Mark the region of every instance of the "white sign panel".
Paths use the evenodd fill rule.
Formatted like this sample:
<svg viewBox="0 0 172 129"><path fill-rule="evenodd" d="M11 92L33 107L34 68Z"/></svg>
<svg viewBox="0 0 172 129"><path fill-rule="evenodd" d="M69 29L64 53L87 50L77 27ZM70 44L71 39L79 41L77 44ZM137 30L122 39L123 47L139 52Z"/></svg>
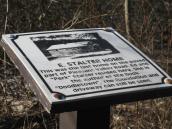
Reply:
<svg viewBox="0 0 172 129"><path fill-rule="evenodd" d="M165 85L163 80L170 77L167 74L141 52L127 41L114 30L110 29L98 28L100 29L91 29L75 30L59 31L21 34L6 36L3 40L10 40L11 47L16 47L20 53L19 56L22 55L27 61L31 68L35 71L39 78L51 94L52 93L59 93L63 95L67 98L85 95L89 96L109 94L115 92L119 90L127 89L140 88L150 88L158 85L161 86Z"/></svg>

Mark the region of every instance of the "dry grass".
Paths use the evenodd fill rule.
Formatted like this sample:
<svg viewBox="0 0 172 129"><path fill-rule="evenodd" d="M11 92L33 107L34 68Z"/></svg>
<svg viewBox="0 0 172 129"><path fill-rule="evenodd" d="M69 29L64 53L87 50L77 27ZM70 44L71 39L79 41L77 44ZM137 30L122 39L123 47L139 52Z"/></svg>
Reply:
<svg viewBox="0 0 172 129"><path fill-rule="evenodd" d="M97 27L105 27L110 26L114 28L123 35L130 38L131 42L138 47L148 55L155 61L165 70L172 76L172 0L136 0L128 1L128 19L129 21L127 26L129 30L129 37L126 31L124 5L124 0L110 0L105 2L104 0L72 0L14 0L0 0L0 35L4 33L10 33L62 29ZM3 129L45 129L50 128L54 129L58 128L58 116L51 116L44 111L34 95L29 89L27 84L23 80L18 71L13 64L8 58L2 49L0 49L0 128ZM113 116L111 126L114 129L168 129L172 128L172 101L170 97L168 98L163 98L125 104L115 105L113 107Z"/></svg>

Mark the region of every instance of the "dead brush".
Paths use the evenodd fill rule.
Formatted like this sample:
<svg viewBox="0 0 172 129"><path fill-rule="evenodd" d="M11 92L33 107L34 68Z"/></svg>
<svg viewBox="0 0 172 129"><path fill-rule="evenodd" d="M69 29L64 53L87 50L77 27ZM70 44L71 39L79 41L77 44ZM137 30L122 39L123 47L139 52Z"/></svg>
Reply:
<svg viewBox="0 0 172 129"><path fill-rule="evenodd" d="M153 1L145 0L139 1L141 0L109 0L111 1L97 0L71 1L69 0L64 1L60 0L36 0L38 1L30 0L14 0L0 0L0 34L6 33L23 32L61 29L98 27L106 27L111 26L126 37L135 45L148 55L172 76L172 19L171 15L172 1L168 0ZM18 71L5 53L1 47L0 54L0 129L47 129L49 128L54 129L58 129L58 114L53 116L46 113L38 102L34 95L30 90ZM116 105L112 106L112 117L111 128L116 129L170 129L172 126L172 97L142 101L131 103Z"/></svg>

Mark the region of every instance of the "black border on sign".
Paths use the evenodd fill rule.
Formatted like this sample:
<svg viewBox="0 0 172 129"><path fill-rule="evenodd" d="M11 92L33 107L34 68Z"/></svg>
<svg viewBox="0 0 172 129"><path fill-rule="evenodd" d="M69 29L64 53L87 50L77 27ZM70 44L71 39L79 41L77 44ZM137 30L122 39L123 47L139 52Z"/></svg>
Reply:
<svg viewBox="0 0 172 129"><path fill-rule="evenodd" d="M15 41L19 36L32 35L40 34L55 33L67 32L84 31L88 31L101 30L106 31L106 30L102 28L99 28L95 29L85 29L75 30L59 31L45 32L35 33L31 33L33 34L29 33L16 35L11 35L11 40L18 49L23 55L30 64L32 67L36 72L44 83L51 93L56 93L58 92L54 92L47 83L44 79L40 74L36 68L23 51L17 44ZM151 61L146 58L148 57L146 57L130 44L117 34L116 34L114 30L112 31L107 31L111 33L112 33L122 40L125 43L135 51L146 60L158 71L164 76L161 80L161 83L157 83L144 85L139 85L135 86L127 87L112 89L98 91L83 93L72 95L65 95L65 97L72 97L82 95L91 94L95 93L104 92L116 90L127 89L139 87L143 86L142 87L154 85L164 84L163 81L163 79L167 77L161 70L154 65Z"/></svg>

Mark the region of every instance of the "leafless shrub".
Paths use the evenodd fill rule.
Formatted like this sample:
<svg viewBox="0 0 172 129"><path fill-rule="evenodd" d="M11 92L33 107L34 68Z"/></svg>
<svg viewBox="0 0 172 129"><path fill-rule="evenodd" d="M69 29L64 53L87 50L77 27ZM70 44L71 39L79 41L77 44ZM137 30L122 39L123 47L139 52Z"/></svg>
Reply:
<svg viewBox="0 0 172 129"><path fill-rule="evenodd" d="M0 0L0 34L7 33L11 33L35 31L62 29L77 28L100 27L104 27L111 26L127 37L125 23L124 0L110 0L105 2L104 0L85 0L81 1L71 0L14 0ZM127 13L129 21L128 29L130 30L130 41L138 47L148 55L172 76L172 16L171 18L172 10L172 4L171 0L133 0L128 2L128 13ZM58 116L51 116L44 111L14 65L1 48L0 51L0 124L0 128L5 129L5 128L22 129L39 129L51 127L55 129L58 128ZM111 125L113 129L122 129L126 128L128 129L143 128L162 129L171 128L172 124L172 119L171 98L162 98L153 100L141 101L133 103L123 104L113 106L113 116Z"/></svg>

